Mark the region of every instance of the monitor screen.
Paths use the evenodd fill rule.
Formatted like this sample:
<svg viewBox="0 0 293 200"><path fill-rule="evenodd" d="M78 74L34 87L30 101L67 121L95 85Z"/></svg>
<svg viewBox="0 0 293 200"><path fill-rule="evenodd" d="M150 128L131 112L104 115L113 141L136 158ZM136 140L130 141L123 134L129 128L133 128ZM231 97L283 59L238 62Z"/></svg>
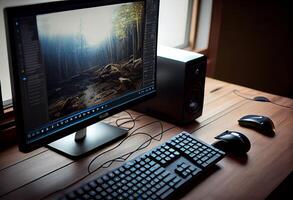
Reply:
<svg viewBox="0 0 293 200"><path fill-rule="evenodd" d="M158 14L158 0L96 0L92 1L66 1L9 8L5 9L6 23L14 101L19 139L20 149L26 151L33 149L90 125L124 109L131 104L152 96L156 90L156 57Z"/></svg>

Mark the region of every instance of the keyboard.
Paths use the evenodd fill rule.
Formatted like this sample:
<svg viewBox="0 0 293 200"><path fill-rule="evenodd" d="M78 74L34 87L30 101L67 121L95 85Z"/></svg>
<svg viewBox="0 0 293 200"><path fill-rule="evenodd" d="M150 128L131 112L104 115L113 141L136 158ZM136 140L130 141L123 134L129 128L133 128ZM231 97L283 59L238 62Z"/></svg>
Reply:
<svg viewBox="0 0 293 200"><path fill-rule="evenodd" d="M85 184L61 197L60 200L95 199L117 200L128 199L146 199L151 200L164 199L168 199L180 192L180 188L189 183L203 172L210 166L215 164L225 156L225 153L218 149L200 140L193 137L188 132L181 132L181 133L162 144L143 154L115 169Z"/></svg>

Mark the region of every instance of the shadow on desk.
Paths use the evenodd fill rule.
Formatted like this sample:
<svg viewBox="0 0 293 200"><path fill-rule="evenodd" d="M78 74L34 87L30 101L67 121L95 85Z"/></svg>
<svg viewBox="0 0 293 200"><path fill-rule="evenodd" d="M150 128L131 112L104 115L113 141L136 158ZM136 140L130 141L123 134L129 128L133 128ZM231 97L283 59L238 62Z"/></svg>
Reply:
<svg viewBox="0 0 293 200"><path fill-rule="evenodd" d="M208 168L208 169L198 176L192 181L186 185L184 187L180 188L181 192L177 194L176 192L172 199L179 199L183 198L186 194L192 190L198 185L201 183L210 176L215 173L219 170L221 170L221 167L217 165L213 165Z"/></svg>
<svg viewBox="0 0 293 200"><path fill-rule="evenodd" d="M248 161L248 156L247 154L243 155L239 155L229 154L225 157L232 160L242 165L246 165Z"/></svg>
<svg viewBox="0 0 293 200"><path fill-rule="evenodd" d="M194 132L201 127L199 122L195 120L194 121L187 124L181 125L179 125L177 126L183 129L186 130L192 134Z"/></svg>
<svg viewBox="0 0 293 200"><path fill-rule="evenodd" d="M277 200L281 199L285 200L288 199L293 199L292 184L293 186L293 173L291 172L289 176L271 193L266 199L267 200Z"/></svg>

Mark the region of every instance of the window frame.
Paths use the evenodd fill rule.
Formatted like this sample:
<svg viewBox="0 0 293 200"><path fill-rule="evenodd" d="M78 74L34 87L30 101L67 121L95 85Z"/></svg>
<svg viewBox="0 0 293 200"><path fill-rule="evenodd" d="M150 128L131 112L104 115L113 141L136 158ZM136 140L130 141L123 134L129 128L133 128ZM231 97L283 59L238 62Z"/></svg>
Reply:
<svg viewBox="0 0 293 200"><path fill-rule="evenodd" d="M196 52L203 54L208 57L207 58L207 69L206 76L210 77L214 77L215 76L215 72L217 57L218 48L219 44L219 39L221 27L222 5L222 0L213 0L212 4L211 17L209 36L207 48L201 49L196 49L196 40L198 31L198 26L200 7L202 0L192 0L193 5L192 6L192 10L191 23L189 33L189 39L188 46L183 49Z"/></svg>

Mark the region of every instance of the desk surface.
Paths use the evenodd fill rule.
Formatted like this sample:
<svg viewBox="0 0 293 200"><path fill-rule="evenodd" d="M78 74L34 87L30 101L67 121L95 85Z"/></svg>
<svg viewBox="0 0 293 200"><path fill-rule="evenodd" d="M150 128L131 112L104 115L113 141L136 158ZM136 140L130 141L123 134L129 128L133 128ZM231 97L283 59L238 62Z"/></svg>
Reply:
<svg viewBox="0 0 293 200"><path fill-rule="evenodd" d="M208 175L182 198L185 199L229 199L265 199L293 170L293 110L285 108L269 103L251 101L237 95L232 90L238 90L244 97L253 97L257 95L263 95L280 104L293 107L293 100L208 78L206 82L204 108L203 115L192 124L182 127L177 127L169 123L163 122L164 129L173 128L165 133L160 142L154 141L146 148L132 155L130 159L158 145L183 130L187 131L208 143L214 143L214 137L225 130L233 130L242 132L250 139L252 146L246 158L240 158L228 156L218 163L218 170ZM44 147L27 154L20 153L16 145L0 152L0 199L39 199L48 194L68 185L87 174L87 166L96 155L116 145L112 145L76 161L64 157ZM276 128L276 136L272 138L263 135L253 130L240 127L237 122L240 117L247 114L259 114L268 116L274 121ZM122 145L97 159L92 165L93 169L108 160L134 150L148 138L135 136L125 141ZM156 136L160 131L160 124L154 123L140 130ZM137 120L133 130L157 119L145 116ZM99 170L77 184L88 180L122 164L115 163L108 168ZM122 112L103 121L114 124L117 119L123 117L128 117L127 113ZM140 114L130 110L134 117ZM74 184L71 188L77 187Z"/></svg>

